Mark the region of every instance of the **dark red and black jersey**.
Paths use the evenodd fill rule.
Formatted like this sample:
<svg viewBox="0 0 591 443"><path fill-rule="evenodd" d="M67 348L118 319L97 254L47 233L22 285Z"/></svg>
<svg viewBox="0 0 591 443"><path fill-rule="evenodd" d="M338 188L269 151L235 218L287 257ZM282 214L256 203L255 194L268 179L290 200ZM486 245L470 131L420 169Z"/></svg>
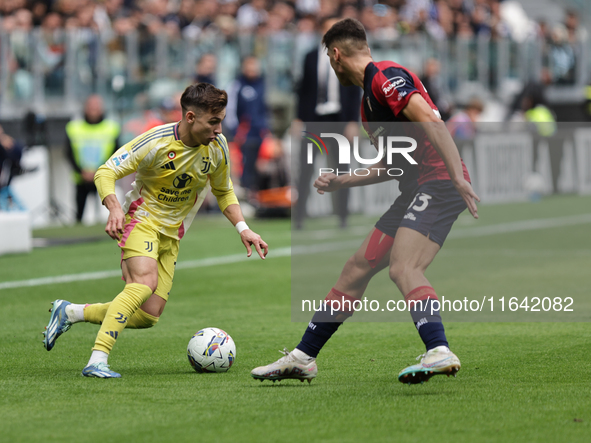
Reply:
<svg viewBox="0 0 591 443"><path fill-rule="evenodd" d="M423 84L415 74L402 66L390 61L370 62L365 69L364 84L364 94L361 106L362 123L372 142L380 136L385 137L389 135L402 135L414 138L417 142L417 148L410 154L418 165L410 165L403 157L395 167L401 167L405 173L400 177L400 181L415 180L420 184L433 180L450 180L449 174L441 157L434 148L423 130L409 124L404 126L392 124L397 123L409 122L402 112L413 94L419 93L431 107L436 115L440 117L439 111L430 98ZM470 181L466 166L462 163L465 179Z"/></svg>

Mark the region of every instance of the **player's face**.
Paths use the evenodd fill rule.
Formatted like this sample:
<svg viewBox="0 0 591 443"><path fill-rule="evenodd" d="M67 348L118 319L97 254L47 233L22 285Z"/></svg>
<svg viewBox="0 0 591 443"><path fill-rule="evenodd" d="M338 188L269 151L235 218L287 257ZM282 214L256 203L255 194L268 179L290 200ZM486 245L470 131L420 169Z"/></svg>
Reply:
<svg viewBox="0 0 591 443"><path fill-rule="evenodd" d="M187 111L186 118L189 125L192 138L198 145L206 145L213 141L218 135L222 133L222 122L226 115L226 109L218 113L213 113L209 111Z"/></svg>
<svg viewBox="0 0 591 443"><path fill-rule="evenodd" d="M341 85L345 86L349 86L353 85L352 81L350 80L344 67L342 63L342 53L336 46L331 46L328 50L328 54L330 61L331 66L335 73Z"/></svg>

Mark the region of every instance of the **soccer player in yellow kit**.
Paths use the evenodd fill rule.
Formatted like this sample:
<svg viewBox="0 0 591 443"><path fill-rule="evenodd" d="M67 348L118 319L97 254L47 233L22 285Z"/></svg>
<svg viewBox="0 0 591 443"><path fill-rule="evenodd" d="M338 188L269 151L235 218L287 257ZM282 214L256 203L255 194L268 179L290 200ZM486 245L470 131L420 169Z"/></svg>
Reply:
<svg viewBox="0 0 591 443"><path fill-rule="evenodd" d="M107 364L108 356L118 337L125 327L148 328L155 325L163 311L171 288L180 242L210 188L222 212L236 228L250 258L253 246L263 260L267 255L268 245L246 225L231 182L228 146L223 134L221 124L226 112L227 93L207 83L200 83L187 87L181 98L183 117L181 122L159 126L139 136L118 150L97 172L94 180L103 203L110 212L105 230L113 239L117 240L122 252L121 268L126 285L122 292L109 304L75 304L62 300L54 301L49 324L46 329L44 343L48 351L52 349L58 337L65 332L75 323L85 321L101 325L88 365L82 371L83 376L105 378L120 378L120 374L111 370ZM127 195L123 209L115 196L115 181L133 172L137 173L133 188Z"/></svg>

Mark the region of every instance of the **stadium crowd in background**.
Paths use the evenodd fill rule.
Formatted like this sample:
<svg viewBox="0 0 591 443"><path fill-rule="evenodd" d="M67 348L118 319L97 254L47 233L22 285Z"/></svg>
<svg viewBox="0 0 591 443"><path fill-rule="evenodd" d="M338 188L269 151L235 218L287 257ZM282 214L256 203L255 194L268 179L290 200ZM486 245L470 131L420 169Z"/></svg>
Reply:
<svg viewBox="0 0 591 443"><path fill-rule="evenodd" d="M167 35L168 42L199 41L213 35L223 35L226 40L243 47L247 40L242 37L250 33L254 40L249 54L241 52L241 56L253 55L263 59L270 49L264 38L272 36L274 46L280 46L282 40L314 41L318 22L327 17L356 18L360 20L370 36L379 41L394 41L405 35L426 34L434 40L467 39L488 35L492 40L503 37L519 41L537 37L542 45L543 63L550 71L552 83L573 84L576 76L579 43L587 39L588 33L580 23L577 13L569 11L552 23L526 15L518 3L498 0L385 0L379 3L373 0L78 0L2 0L0 4L0 32L11 33L10 71L14 74L14 83L21 97L30 96L33 80L25 73L32 70L31 42L26 35L36 26L39 30L38 50L47 88L55 90L63 88L65 58L68 47L66 34L55 31L78 29L76 45L86 44L88 67L86 77L94 77L101 61L100 46L105 44L109 53L109 66L112 75L125 72L127 67L125 36L136 30L139 44L139 68L136 74L141 76L153 69L157 35ZM206 57L196 69L204 70L206 78L215 80L222 62ZM219 87L226 88L240 67L235 66L236 71L226 75ZM437 69L433 64L425 64L424 70ZM441 107L444 114L451 110ZM170 51L184 52L182 48ZM425 71L423 77L430 77Z"/></svg>
<svg viewBox="0 0 591 443"><path fill-rule="evenodd" d="M400 35L424 32L436 39L482 35L522 38L524 32L532 32L543 36L551 46L556 46L558 51L568 51L565 46L571 46L586 36L586 31L580 26L576 12L567 12L564 22L550 25L541 20L536 29L524 31L523 23L507 19L502 12L502 0L385 0L381 2L356 0L174 0L5 0L0 3L1 26L3 31L26 30L39 26L47 36L57 29L84 28L103 32L103 38L113 39L135 28L146 34L156 34L164 30L171 37L198 38L201 34L219 30L230 35L246 31L255 31L260 34L271 34L286 30L310 31L310 21L332 16L358 18L369 32L378 38L395 39ZM58 53L63 42L53 41L50 49Z"/></svg>
<svg viewBox="0 0 591 443"><path fill-rule="evenodd" d="M13 96L26 100L34 97L35 73L42 69L46 95L64 96L67 82L67 53L72 47L64 30L76 30L76 46L76 74L87 89L84 95L99 91L101 71L114 91L121 91L127 81L126 99L135 105L127 107L115 104L123 122L122 143L155 126L179 119L178 98L174 96L176 90L159 89L153 73L160 63L166 65L165 81L171 79L183 84L195 81L204 81L229 91L233 82L240 78L240 59L250 55L259 59L265 82L270 81L268 60L272 54L289 59L273 79L273 89L265 83L267 104L277 90L297 96L305 53L316 47L320 24L326 18L355 18L361 21L375 43L396 41L404 36L423 34L436 41L466 39L484 36L494 40L501 37L519 41L537 37L541 45L543 76L536 84L574 84L579 62L578 44L589 37L575 12L569 11L552 22L527 16L517 3L499 0L384 0L379 3L372 0L0 0L0 39L10 32L10 48L7 58ZM268 119L250 109L242 116L259 115L264 126L248 131L249 138L237 140L244 156L244 170L232 172L243 177L235 182L247 189L257 189L256 156L264 139L263 130L282 138L287 125L277 121L277 113L287 122L291 111L269 109ZM450 86L442 77L440 61L427 55L416 69L445 120L458 111L449 92ZM137 35L138 69L131 75L127 35ZM507 118L526 119L521 92L515 99ZM208 37L221 36L238 50L227 56ZM157 36L167 36L169 62L159 60ZM193 42L194 68L187 63L184 41ZM126 74L143 79L144 83L133 90L133 79L125 80ZM36 38L37 51L32 50L31 32L35 27L38 31ZM489 88L498 87L494 73L489 78ZM141 114L125 115L124 109L142 110ZM295 108L283 99L281 106ZM531 89L531 84L524 84L523 92ZM108 54L107 64L103 57L105 47ZM293 48L300 48L300 53L289 53ZM241 152L231 144L232 153ZM296 39L296 45L283 44ZM232 124L230 114L225 124ZM303 63L293 63L299 57Z"/></svg>

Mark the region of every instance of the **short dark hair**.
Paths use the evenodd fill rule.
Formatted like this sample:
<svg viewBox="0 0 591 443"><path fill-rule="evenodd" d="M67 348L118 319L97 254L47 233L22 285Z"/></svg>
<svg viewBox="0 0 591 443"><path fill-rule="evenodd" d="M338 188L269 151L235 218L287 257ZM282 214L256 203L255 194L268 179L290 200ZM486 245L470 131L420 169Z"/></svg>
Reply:
<svg viewBox="0 0 591 443"><path fill-rule="evenodd" d="M322 42L327 48L337 42L342 41L351 40L358 45L363 44L367 45L367 39L364 27L357 19L347 18L335 23L326 33L323 37Z"/></svg>
<svg viewBox="0 0 591 443"><path fill-rule="evenodd" d="M226 108L228 99L226 91L217 88L211 84L203 82L191 85L185 89L181 97L180 103L183 111L183 115L191 108L202 111L209 112L216 114L221 112Z"/></svg>

